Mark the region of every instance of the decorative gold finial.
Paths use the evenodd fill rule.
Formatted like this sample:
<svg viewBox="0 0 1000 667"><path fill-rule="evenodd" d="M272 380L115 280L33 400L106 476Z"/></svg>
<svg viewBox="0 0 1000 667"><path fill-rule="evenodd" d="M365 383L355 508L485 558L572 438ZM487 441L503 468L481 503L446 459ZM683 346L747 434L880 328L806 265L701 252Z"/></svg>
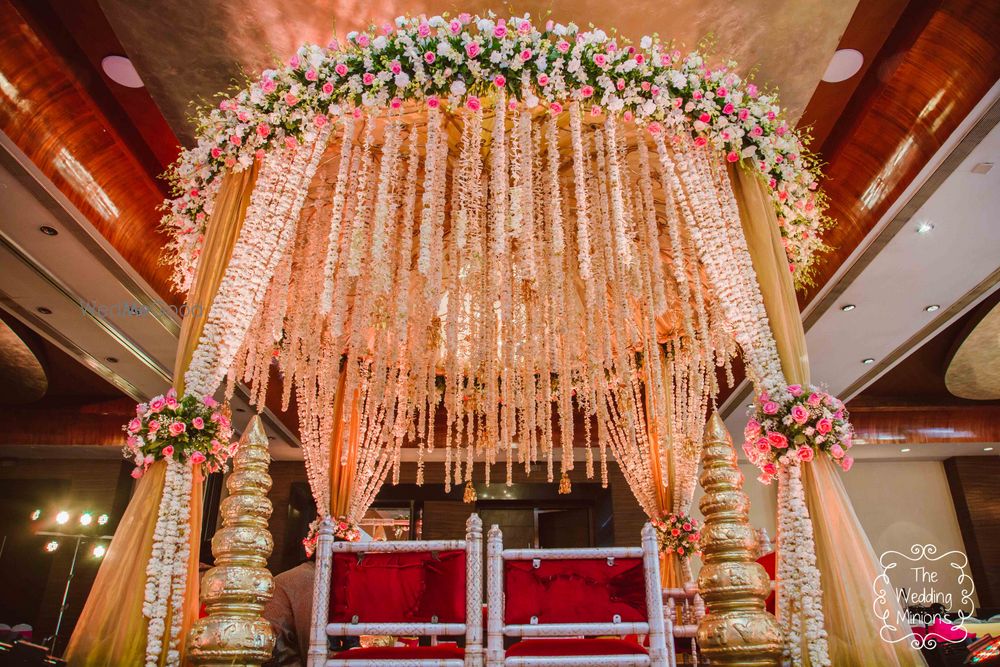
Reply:
<svg viewBox="0 0 1000 667"><path fill-rule="evenodd" d="M467 481L465 486L463 498L463 503L474 503L477 499L477 495L474 487L471 481Z"/></svg>
<svg viewBox="0 0 1000 667"><path fill-rule="evenodd" d="M220 508L224 524L212 538L212 550L217 564L205 573L201 583L201 601L205 604L208 615L196 621L189 634L188 657L193 664L217 667L235 665L259 665L270 658L275 640L273 629L261 615L262 609L273 593L273 579L265 565L274 546L268 528L268 520L272 512L272 505L267 495L272 483L268 473L269 461L268 440L259 416L254 416L245 431L233 460L233 471L227 481L229 496L222 501Z"/></svg>
<svg viewBox="0 0 1000 667"><path fill-rule="evenodd" d="M701 539L704 563L698 578L698 588L710 612L699 621L697 636L703 655L715 665L777 666L781 653L781 631L774 616L765 611L765 600L769 593L770 583L764 568L752 560L756 537L748 521L749 501L742 489L743 477L737 465L731 437L717 411L710 418L706 426L702 474L699 481L706 493L698 504L706 519Z"/></svg>
<svg viewBox="0 0 1000 667"><path fill-rule="evenodd" d="M564 471L561 475L558 491L558 493L563 495L571 493L572 489L571 481L567 473Z"/></svg>

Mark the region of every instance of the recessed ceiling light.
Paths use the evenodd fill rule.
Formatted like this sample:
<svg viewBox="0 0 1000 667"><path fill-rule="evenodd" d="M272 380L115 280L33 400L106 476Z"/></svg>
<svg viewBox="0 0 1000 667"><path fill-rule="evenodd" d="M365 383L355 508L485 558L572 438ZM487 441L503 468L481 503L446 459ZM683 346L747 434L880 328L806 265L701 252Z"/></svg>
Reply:
<svg viewBox="0 0 1000 667"><path fill-rule="evenodd" d="M59 232L54 228L50 226L40 226L39 229L43 234L51 236L56 236Z"/></svg>
<svg viewBox="0 0 1000 667"><path fill-rule="evenodd" d="M52 310L46 307L41 306L36 308L36 311L40 313L40 314L47 315L52 314Z"/></svg>
<svg viewBox="0 0 1000 667"><path fill-rule="evenodd" d="M923 309L927 312L935 312L940 309L941 306L936 304L931 304Z"/></svg>
<svg viewBox="0 0 1000 667"><path fill-rule="evenodd" d="M112 363L113 364L118 363L119 359L115 357L111 356L107 356L109 357L105 357L105 359L108 363Z"/></svg>
<svg viewBox="0 0 1000 667"><path fill-rule="evenodd" d="M862 360L862 364L868 365L873 364L875 360L872 358L866 358Z"/></svg>
<svg viewBox="0 0 1000 667"><path fill-rule="evenodd" d="M247 411L243 408L237 407L236 406L235 411L240 413L244 413Z"/></svg>
<svg viewBox="0 0 1000 667"><path fill-rule="evenodd" d="M846 304L842 306L841 305L841 310L845 312L848 312L854 310L857 306L854 304Z"/></svg>
<svg viewBox="0 0 1000 667"><path fill-rule="evenodd" d="M903 448L899 451L901 451L901 453L906 453L911 451L911 449L909 448Z"/></svg>
<svg viewBox="0 0 1000 667"><path fill-rule="evenodd" d="M916 227L916 232L919 234L926 234L933 230L935 226L930 222L924 221L919 223Z"/></svg>
<svg viewBox="0 0 1000 667"><path fill-rule="evenodd" d="M853 49L839 49L834 53L822 78L823 82L836 83L844 81L855 75L861 68L864 62L864 56L860 51Z"/></svg>
<svg viewBox="0 0 1000 667"><path fill-rule="evenodd" d="M127 57L115 55L111 55L103 58L101 63L103 71L112 81L126 87L133 88L142 88L144 85L135 68L131 61Z"/></svg>
<svg viewBox="0 0 1000 667"><path fill-rule="evenodd" d="M992 162L982 162L974 165L972 169L972 173L983 175L989 173L992 169L994 165Z"/></svg>
<svg viewBox="0 0 1000 667"><path fill-rule="evenodd" d="M992 447L987 447L982 450L988 452L993 451L994 448Z"/></svg>

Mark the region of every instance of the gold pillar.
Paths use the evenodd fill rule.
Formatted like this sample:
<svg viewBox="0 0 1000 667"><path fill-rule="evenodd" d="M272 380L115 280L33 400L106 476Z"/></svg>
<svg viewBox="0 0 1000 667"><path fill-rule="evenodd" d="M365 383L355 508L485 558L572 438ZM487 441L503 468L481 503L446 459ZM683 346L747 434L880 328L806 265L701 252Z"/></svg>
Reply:
<svg viewBox="0 0 1000 667"><path fill-rule="evenodd" d="M755 562L752 555L755 544L754 532L748 521L749 499L742 490L743 477L737 465L731 437L718 413L713 413L706 427L702 474L699 481L706 492L698 504L706 519L702 534L703 565L698 578L698 587L709 611L699 622L697 636L701 652L715 665L776 666L781 654L781 631L774 616L765 611L765 600L769 593L769 578L763 567Z"/></svg>
<svg viewBox="0 0 1000 667"><path fill-rule="evenodd" d="M230 494L219 506L224 523L211 540L216 563L203 577L201 585L201 600L209 614L195 623L189 635L187 657L193 664L210 666L259 665L271 657L275 636L270 624L261 616L262 609L273 593L273 579L265 565L274 546L268 527L272 506L267 494L270 489L268 440L259 416L254 416L242 438L233 460L233 471L226 482Z"/></svg>

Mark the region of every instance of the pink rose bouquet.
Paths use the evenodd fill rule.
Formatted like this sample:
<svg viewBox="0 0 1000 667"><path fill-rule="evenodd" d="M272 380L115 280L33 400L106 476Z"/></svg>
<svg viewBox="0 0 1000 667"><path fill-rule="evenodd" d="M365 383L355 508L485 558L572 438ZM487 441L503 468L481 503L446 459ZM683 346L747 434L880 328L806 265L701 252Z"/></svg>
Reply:
<svg viewBox="0 0 1000 667"><path fill-rule="evenodd" d="M127 437L123 452L124 457L136 463L131 477L139 479L155 461L171 458L190 465L204 465L208 472L224 471L233 452L231 421L219 407L219 403L209 396L200 399L188 394L179 399L175 390L171 389L164 396L156 396L147 403L137 405L136 416L123 427Z"/></svg>
<svg viewBox="0 0 1000 667"><path fill-rule="evenodd" d="M815 387L806 388L800 385L790 385L784 396L775 397L764 394L756 396L744 434L745 440L743 448L749 460L763 471L758 480L770 484L782 466L810 462L820 453L824 453L846 472L853 466L853 458L848 452L852 446L853 430L843 403L838 399Z"/></svg>
<svg viewBox="0 0 1000 667"><path fill-rule="evenodd" d="M361 532L358 526L343 516L333 518L334 537L336 541L356 542L360 540L361 536ZM310 523L307 535L302 541L303 546L307 557L311 558L315 552L318 543L319 531L322 519L319 516Z"/></svg>
<svg viewBox="0 0 1000 667"><path fill-rule="evenodd" d="M674 553L683 558L689 557L693 554L700 553L699 547L701 526L698 521L687 516L673 513L669 514L665 513L663 519L652 519L651 522L657 532L660 549L662 553Z"/></svg>

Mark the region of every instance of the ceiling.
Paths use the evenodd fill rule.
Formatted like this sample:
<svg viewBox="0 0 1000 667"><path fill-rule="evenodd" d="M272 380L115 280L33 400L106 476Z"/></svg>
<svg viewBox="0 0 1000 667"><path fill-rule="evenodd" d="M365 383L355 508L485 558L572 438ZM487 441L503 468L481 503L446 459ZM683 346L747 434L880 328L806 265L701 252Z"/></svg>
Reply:
<svg viewBox="0 0 1000 667"><path fill-rule="evenodd" d="M373 23L380 25L400 15L495 11L505 15L530 15L583 26L592 23L609 31L612 27L636 42L643 35L655 33L691 50L707 37L713 39L720 57L733 58L745 68L757 68L758 79L778 88L793 120L798 118L806 106L852 16L857 0L803 0L781 3L722 0L640 0L624 3L609 3L602 0L513 0L502 4L478 1L461 5L441 0L391 0L330 2L321 0L278 2L271 0L175 0L169 3L99 0L100 6L170 126L186 143L192 139L191 100L212 100L243 73L257 72L289 57L304 42L327 44L335 33L342 35ZM170 25L170 39L162 39L164 25Z"/></svg>
<svg viewBox="0 0 1000 667"><path fill-rule="evenodd" d="M1000 132L996 131L997 62L981 67L939 46L946 38L965 43L963 30L985 35L1000 27L1000 7L988 17L963 9L970 0L863 0L856 2L739 3L725 0L610 5L562 0L550 4L511 2L511 10L617 27L630 38L657 31L690 47L711 33L719 52L756 68L757 81L777 84L792 116L811 126L830 160L831 190L846 207L877 186L884 200L863 210L833 209L848 220L816 288L802 298L815 377L852 401L852 410L929 405L978 410L983 403L955 398L944 387L945 364L976 315L996 298L1000 230L988 214L1000 209L1000 169L977 175L974 165L1000 159ZM0 297L6 320L35 332L34 346L44 348L49 381L54 384L51 358L67 365L58 375L84 374L99 385L83 392L107 410L106 390L123 403L162 391L170 381L178 329L177 296L167 291L157 259L156 213L151 204L164 189L154 178L176 155L176 140L191 141L190 100L209 99L243 71L254 72L291 53L303 40L326 42L335 29L341 35L369 20L383 21L405 11L394 1L336 3L214 0L160 3L119 0L0 0L0 13L14 7L41 43L18 49L26 72L45 72L45 82L63 76L76 97L44 109L51 96L37 80L14 79L2 61L0 71L23 88L20 102L34 104L38 125L5 126L0 165L0 255L5 271ZM109 221L94 216L93 187L65 182L44 152L63 143L122 214ZM866 57L861 73L839 84L818 82L832 53L837 48L858 48ZM297 458L294 415L267 411L265 416L275 458ZM122 53L131 57L147 87L130 90L112 83L99 69L102 57ZM982 453L982 443L920 441L920 456ZM746 393L738 389L724 406L734 433L740 432ZM145 308L142 318L119 311L90 313L80 303L133 304ZM936 88L890 95L923 68ZM406 1L407 12L456 10L446 3ZM924 218L935 223L929 235L916 235L912 227ZM872 448L864 456L893 457L899 449ZM237 426L245 424L247 405L237 396ZM943 107L928 104L945 90L953 100ZM947 72L930 71L920 58L936 59ZM51 129L63 120L79 136ZM41 126L50 134L37 146L31 145ZM25 441L33 453L52 443ZM883 423L861 414L876 434ZM39 233L41 224L57 229L56 237ZM892 187L885 186L885 171L894 167ZM838 309L844 302L858 306L848 313ZM922 309L931 303L942 306L933 314ZM124 150L127 159L103 157ZM882 146L871 138L881 130Z"/></svg>

